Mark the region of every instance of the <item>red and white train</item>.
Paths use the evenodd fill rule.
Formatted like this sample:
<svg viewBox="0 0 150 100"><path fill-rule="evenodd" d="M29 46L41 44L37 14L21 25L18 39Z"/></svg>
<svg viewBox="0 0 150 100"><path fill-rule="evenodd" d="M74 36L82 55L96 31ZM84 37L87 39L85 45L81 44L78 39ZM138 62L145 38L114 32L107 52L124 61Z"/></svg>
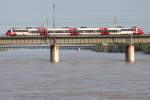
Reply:
<svg viewBox="0 0 150 100"><path fill-rule="evenodd" d="M54 28L56 29L52 28L46 28L42 27L40 28L34 28L36 29L31 28L23 29L19 29L13 28L8 30L6 33L7 36L43 36L58 35L69 35L74 36L81 35L85 34L83 35L99 35L97 34L104 35L128 35L126 34L132 35L130 34L135 35L140 35L144 34L144 31L140 28L135 27L137 28L108 28L104 27L100 28L85 28L87 27L81 28Z"/></svg>

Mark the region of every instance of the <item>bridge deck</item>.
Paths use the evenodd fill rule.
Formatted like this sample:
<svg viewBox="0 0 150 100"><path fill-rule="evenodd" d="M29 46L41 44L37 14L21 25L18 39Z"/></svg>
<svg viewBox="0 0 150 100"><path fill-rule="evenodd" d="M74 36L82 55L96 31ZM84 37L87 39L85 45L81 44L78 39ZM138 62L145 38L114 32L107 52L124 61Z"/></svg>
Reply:
<svg viewBox="0 0 150 100"><path fill-rule="evenodd" d="M119 35L94 35L96 36L91 35L85 36L86 35L78 36L63 36L59 35L61 36L50 36L46 37L38 36L22 36L0 37L0 45L49 45L53 44L64 45L89 45L99 43L130 43L132 39L132 43L150 43L150 35Z"/></svg>

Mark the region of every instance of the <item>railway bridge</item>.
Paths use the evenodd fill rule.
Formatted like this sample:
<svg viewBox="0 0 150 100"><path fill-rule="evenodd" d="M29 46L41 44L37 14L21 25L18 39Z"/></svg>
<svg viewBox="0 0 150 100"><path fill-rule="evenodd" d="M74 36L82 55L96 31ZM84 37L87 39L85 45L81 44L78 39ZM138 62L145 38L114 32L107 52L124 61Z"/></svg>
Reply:
<svg viewBox="0 0 150 100"><path fill-rule="evenodd" d="M103 43L108 44L106 43L117 44L122 44L120 43L126 44L126 50L125 57L126 61L134 62L135 60L135 53L134 46L131 44L136 43L150 43L150 35L148 34L144 34L146 35L83 35L73 36L61 35L45 36L47 37L41 36L6 36L0 37L0 46L8 46L6 47L17 45L17 46L22 45L26 45L30 46L37 45L50 45L50 57L51 61L55 62L59 62L59 46L66 45L94 45L99 43Z"/></svg>

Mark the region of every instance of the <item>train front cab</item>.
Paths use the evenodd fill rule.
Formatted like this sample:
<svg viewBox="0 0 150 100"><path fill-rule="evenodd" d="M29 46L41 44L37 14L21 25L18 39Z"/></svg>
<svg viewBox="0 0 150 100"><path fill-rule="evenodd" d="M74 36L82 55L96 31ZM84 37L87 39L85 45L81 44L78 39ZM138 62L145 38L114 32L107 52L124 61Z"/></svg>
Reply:
<svg viewBox="0 0 150 100"><path fill-rule="evenodd" d="M7 36L16 36L16 31L15 33L13 29L9 29L5 34Z"/></svg>
<svg viewBox="0 0 150 100"><path fill-rule="evenodd" d="M134 28L136 29L132 29L133 33L133 35L143 35L144 34L144 30L140 28Z"/></svg>

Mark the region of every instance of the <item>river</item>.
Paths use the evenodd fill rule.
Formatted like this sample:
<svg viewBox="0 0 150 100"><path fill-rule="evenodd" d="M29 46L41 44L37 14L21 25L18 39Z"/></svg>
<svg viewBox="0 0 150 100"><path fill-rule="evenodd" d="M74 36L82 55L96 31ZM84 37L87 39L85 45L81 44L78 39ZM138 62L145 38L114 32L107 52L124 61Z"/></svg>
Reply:
<svg viewBox="0 0 150 100"><path fill-rule="evenodd" d="M0 51L0 100L149 100L150 98L150 55L140 53L136 53L136 63L128 63L124 61L124 53L104 53L96 52L88 50L80 50L80 52L77 50L60 50L60 59L61 59L59 63L53 63L49 61L50 57L49 56L49 49L25 49L11 49L4 51Z"/></svg>

